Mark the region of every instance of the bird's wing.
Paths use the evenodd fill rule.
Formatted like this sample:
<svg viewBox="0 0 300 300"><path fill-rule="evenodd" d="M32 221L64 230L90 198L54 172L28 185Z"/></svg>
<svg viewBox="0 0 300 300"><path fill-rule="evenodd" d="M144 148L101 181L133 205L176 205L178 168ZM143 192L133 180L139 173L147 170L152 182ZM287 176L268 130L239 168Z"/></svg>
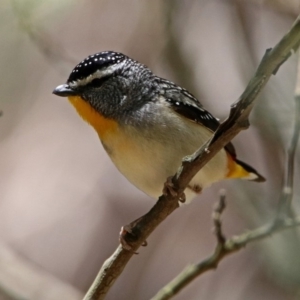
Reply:
<svg viewBox="0 0 300 300"><path fill-rule="evenodd" d="M203 107L199 100L186 90L187 89L182 88L167 80L159 78L167 88L164 92L164 96L167 100L174 111L184 117L196 123L201 125L214 132L218 127L220 123L215 117L206 110ZM235 160L236 158L236 152L233 145L230 141L224 148Z"/></svg>
<svg viewBox="0 0 300 300"><path fill-rule="evenodd" d="M160 78L160 84L163 85L162 93L163 97L167 100L170 106L175 112L184 117L196 123L206 127L209 130L215 132L219 125L219 122L214 116L204 109L202 105L197 98L196 98L186 90L167 80Z"/></svg>

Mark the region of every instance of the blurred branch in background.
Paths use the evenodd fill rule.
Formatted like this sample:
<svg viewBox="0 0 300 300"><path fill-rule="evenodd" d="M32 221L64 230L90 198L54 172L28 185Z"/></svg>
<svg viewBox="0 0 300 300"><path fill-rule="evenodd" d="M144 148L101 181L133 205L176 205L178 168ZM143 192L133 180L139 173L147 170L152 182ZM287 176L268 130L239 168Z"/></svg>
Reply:
<svg viewBox="0 0 300 300"><path fill-rule="evenodd" d="M299 48L300 40L300 15L291 29L273 49L268 49L260 63L254 76L250 81L245 90L237 102L232 105L229 117L221 124L210 141L209 141L191 156L184 159L182 165L176 174L171 178L172 188L172 193L169 189L163 196L162 195L152 209L145 215L141 219L132 229L132 234L128 234L128 243L131 247L131 251L128 251L119 246L115 252L110 258L106 260L95 280L84 299L87 300L96 300L104 299L110 288L121 273L130 259L136 251L159 224L178 207L178 203L186 186L200 169L235 136L241 131L249 128L249 122L248 117L260 92L269 80L272 74L276 74L281 65ZM185 277L183 287L194 278L198 275L209 269L214 268L223 257L240 249L248 243L268 236L272 233L284 229L300 225L300 216L294 219L288 218L277 218L269 224L228 240L224 240L221 230L219 217L223 209L219 209L217 218L215 218L215 225L218 229L217 231L218 243L215 251L209 259L200 264L200 273L194 272L195 268L192 267L191 277ZM167 299L171 297L167 296L158 299ZM219 206L224 209L224 204ZM178 286L182 286L180 281Z"/></svg>
<svg viewBox="0 0 300 300"><path fill-rule="evenodd" d="M295 157L297 146L299 140L300 126L300 51L298 51L298 62L297 75L294 100L295 98L294 126L293 135L289 147L287 151L287 156L285 170L285 174L282 193L279 204L279 217L284 216L286 212L291 210L291 204L293 196L294 178L294 165Z"/></svg>
<svg viewBox="0 0 300 300"><path fill-rule="evenodd" d="M80 292L70 285L61 281L43 270L35 266L28 261L19 256L11 249L1 243L0 248L0 299L11 300L56 300L60 299L69 300L78 300L83 298Z"/></svg>
<svg viewBox="0 0 300 300"><path fill-rule="evenodd" d="M177 0L166 0L163 4L164 11L165 31L166 45L165 43L164 56L165 60L168 64L171 69L173 74L177 77L175 81L193 93L199 90L196 86L195 82L194 69L191 64L191 62L184 53L182 45L182 39L178 36L178 32L174 27L176 26L175 21L178 20L178 15L180 11L180 5L182 5L182 2ZM197 96L201 99L202 97Z"/></svg>
<svg viewBox="0 0 300 300"><path fill-rule="evenodd" d="M239 63L239 77L246 83L248 79L255 70L255 67L259 60L256 49L255 32L253 25L253 16L249 10L249 2L241 0L229 0L235 8L238 24L239 39L244 45L242 51L241 51L240 47L234 47L235 51L234 54ZM256 130L257 137L261 142L265 153L272 151L272 159L279 162L282 154L282 150L285 146L281 134L280 130L275 130L281 127L281 125L277 117L277 110L275 111L276 104L273 104L275 99L269 101L265 101L269 98L268 91L264 90L260 96L264 100L259 103L254 110L252 114L252 124L258 128L263 127L265 130ZM244 212L250 223L258 223L254 221L254 214L257 215L256 219L260 220L260 218L265 216L269 209L267 201L257 201L253 200L249 193L246 193L245 200L242 205L245 207ZM284 169L282 164L277 164L275 168L278 174L282 174ZM267 121L266 126L261 126L262 120ZM252 210L251 216L249 217L246 212ZM239 187L244 190L241 192L245 194L245 187ZM237 197L239 204L241 201L240 197ZM266 163L268 163L268 157L266 157ZM268 110L268 115L264 112ZM271 168L274 165L269 164ZM254 18L257 19L257 15Z"/></svg>
<svg viewBox="0 0 300 300"><path fill-rule="evenodd" d="M278 11L287 13L295 17L296 17L300 10L300 7L299 0L263 0L265 1L257 0L250 0L252 1L246 0L238 0L238 1L247 3L247 4L251 3L256 4L259 6L263 6L272 8L273 9Z"/></svg>
<svg viewBox="0 0 300 300"><path fill-rule="evenodd" d="M54 63L56 68L64 70L64 68L69 69L70 65L72 66L77 63L77 60L71 58L61 46L57 44L45 30L42 30L38 24L37 20L34 20L35 10L43 3L40 1L34 1L36 0L27 1L11 0L11 4L17 20L20 30L24 32L28 36L31 41L39 50L49 62L50 67Z"/></svg>

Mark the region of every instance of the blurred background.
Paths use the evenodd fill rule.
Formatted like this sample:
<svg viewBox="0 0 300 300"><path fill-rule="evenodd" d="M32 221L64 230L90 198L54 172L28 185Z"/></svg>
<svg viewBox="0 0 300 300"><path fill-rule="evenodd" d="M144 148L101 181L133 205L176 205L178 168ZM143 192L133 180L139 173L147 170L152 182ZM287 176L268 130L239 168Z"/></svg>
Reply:
<svg viewBox="0 0 300 300"><path fill-rule="evenodd" d="M81 120L66 99L52 95L52 90L58 85L64 83L73 67L87 55L106 50L120 51L148 66L157 74L174 81L196 95L207 109L222 120L228 115L230 106L239 96L254 72L266 49L275 45L291 26L300 10L300 0L216 0L90 1L2 0L0 4L0 109L2 113L0 120L0 300L25 299L32 300L81 299L95 277L103 262L117 247L120 228L142 215L151 208L154 202L128 182L116 169L104 151L93 129ZM266 183L256 183L237 180L221 182L206 190L190 204L174 212L148 239L149 245L133 258L108 295L106 299L148 299L175 276L188 264L200 261L211 253L216 242L212 232L211 212L222 187L227 190L227 208L223 216L224 230L228 237L269 222L276 212L279 196L281 191L286 150L292 133L294 106L293 96L297 61L294 55L268 83L252 115L250 129L240 134L234 141L239 157L253 166L268 179ZM207 300L234 299L300 299L300 241L299 230L290 230L275 235L261 242L249 245L243 250L223 260L216 271L206 273L178 295L175 299ZM299 211L299 150L296 162L294 209Z"/></svg>

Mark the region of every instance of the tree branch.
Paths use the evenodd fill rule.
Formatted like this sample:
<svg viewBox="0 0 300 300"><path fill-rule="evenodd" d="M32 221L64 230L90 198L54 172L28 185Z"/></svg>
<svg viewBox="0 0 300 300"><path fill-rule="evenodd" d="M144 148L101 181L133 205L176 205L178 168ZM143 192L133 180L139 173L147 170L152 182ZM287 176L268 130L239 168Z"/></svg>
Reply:
<svg viewBox="0 0 300 300"><path fill-rule="evenodd" d="M106 260L90 289L83 300L98 300L103 299L114 282L121 273L134 253L160 223L178 207L178 201L187 185L199 170L219 151L242 130L249 127L248 117L260 92L272 75L276 73L280 66L288 59L292 52L297 50L300 42L300 20L299 16L291 29L273 49L269 49L264 56L254 76L250 81L244 92L241 96L238 102L234 103L231 108L229 117L219 126L212 139L208 142L192 155L183 159L182 165L177 172L172 178L174 189L177 193L177 196L168 192L160 197L152 209L145 215L141 219L132 230L132 234L126 234L127 240L133 251L128 251L119 246L115 252L110 258ZM243 243L239 240L234 240L233 247ZM215 252L210 260L219 254ZM263 235L261 232L260 236L266 236L266 230ZM230 246L225 243L226 248Z"/></svg>
<svg viewBox="0 0 300 300"><path fill-rule="evenodd" d="M219 201L216 204L213 210L213 212L212 217L214 225L214 233L217 239L217 241L220 246L224 246L225 242L226 242L226 238L223 233L222 228L221 214L222 214L226 207L226 203L225 198L226 200L225 190L221 190L220 195Z"/></svg>
<svg viewBox="0 0 300 300"><path fill-rule="evenodd" d="M227 240L222 233L222 224L220 220L220 216L225 207L224 200L222 202L222 195L214 210L213 217L215 232L217 239L217 244L213 254L206 259L197 264L189 266L158 292L151 300L165 300L170 299L197 277L209 270L215 269L224 257L239 250L251 242L259 240L267 237L282 230L300 225L300 216L293 218L286 218L288 212L291 215L290 207L293 195L294 164L295 156L300 130L300 52L298 52L298 68L295 93L296 108L295 111L295 123L290 145L288 150L286 170L284 178L284 185L280 197L278 207L279 212L271 223L247 232Z"/></svg>
<svg viewBox="0 0 300 300"><path fill-rule="evenodd" d="M300 226L300 216L294 219L288 218L283 220L279 223L275 222L268 224L251 231L247 232L235 237L228 239L222 247L218 243L212 255L197 264L186 267L181 273L168 284L157 293L151 300L166 300L171 298L180 291L186 286L193 280L208 270L212 270L216 268L221 260L226 256L230 254L234 253L244 247L249 243L255 241L260 240L280 231L294 227Z"/></svg>

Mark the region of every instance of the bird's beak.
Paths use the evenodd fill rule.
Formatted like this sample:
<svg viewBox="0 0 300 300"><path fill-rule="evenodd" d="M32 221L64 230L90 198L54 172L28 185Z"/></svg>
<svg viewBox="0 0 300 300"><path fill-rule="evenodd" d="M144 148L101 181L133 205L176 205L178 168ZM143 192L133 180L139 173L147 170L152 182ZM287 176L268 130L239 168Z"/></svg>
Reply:
<svg viewBox="0 0 300 300"><path fill-rule="evenodd" d="M78 93L76 91L72 90L68 84L63 84L58 86L53 90L53 94L57 95L58 96L65 97L78 95Z"/></svg>

